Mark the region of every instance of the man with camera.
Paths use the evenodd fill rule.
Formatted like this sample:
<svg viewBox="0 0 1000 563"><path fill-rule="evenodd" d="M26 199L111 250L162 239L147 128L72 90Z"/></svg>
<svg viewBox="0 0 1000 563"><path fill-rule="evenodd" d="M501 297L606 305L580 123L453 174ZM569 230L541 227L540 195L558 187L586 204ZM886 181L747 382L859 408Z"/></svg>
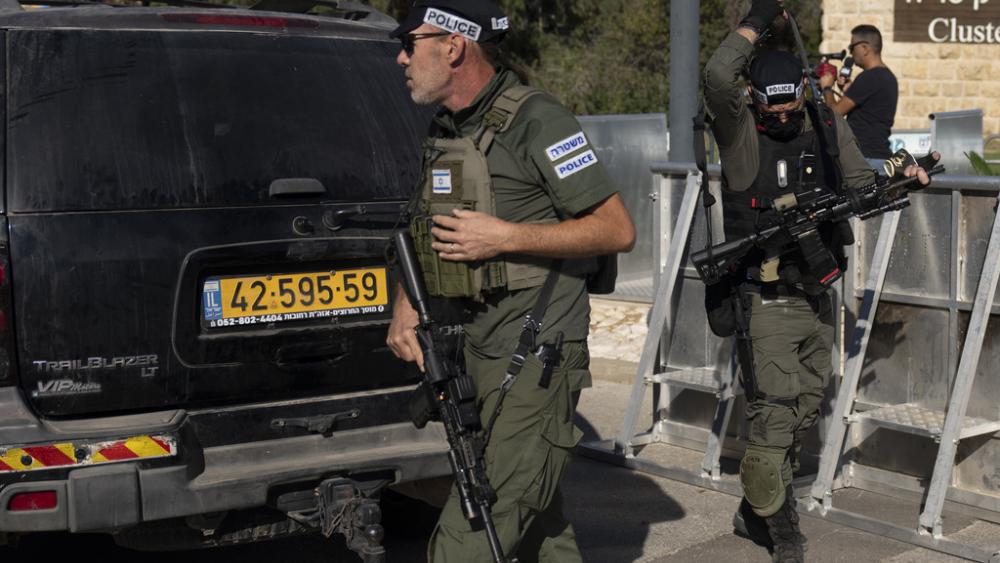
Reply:
<svg viewBox="0 0 1000 563"><path fill-rule="evenodd" d="M815 424L832 369L831 356L834 334L830 300L825 281L812 273L801 250L776 252L754 249L731 271L725 282L732 290L718 307L732 307L732 318L750 338L737 340L746 344L742 373L749 430L748 445L739 470L744 497L734 518L735 531L773 550L774 562L802 562L805 540L799 529L791 485L804 435ZM839 192L870 184L876 178L858 149L852 133L842 117L806 98L805 72L799 60L787 51L762 50L755 54L755 45L777 24L784 25L782 4L777 0L754 0L748 14L712 55L705 69L705 95L713 132L720 150L723 178L724 227L727 241L749 235L777 220L773 202L785 194L817 189ZM848 223L820 224L821 243L838 258L841 271L845 266L843 246L854 242ZM927 173L915 166L906 171L907 176L917 175L922 184L929 184ZM733 334L737 327L712 326L718 334ZM743 73L748 69L749 85L744 84Z"/></svg>
<svg viewBox="0 0 1000 563"><path fill-rule="evenodd" d="M892 155L889 139L898 101L898 83L895 76L882 60L882 35L876 27L869 25L859 25L852 30L851 41L847 50L857 66L864 70L853 82L841 73L835 80L843 95L838 102L835 98L833 90L834 76L826 75L820 77L820 84L825 102L838 113L845 116L860 146L861 151L874 169L881 170L881 162Z"/></svg>
<svg viewBox="0 0 1000 563"><path fill-rule="evenodd" d="M491 0L417 0L407 17L391 35L403 43L398 59L415 103L441 106L425 146L424 178L411 208L411 231L430 294L459 310L463 320L465 369L475 382L477 407L486 432L485 471L497 497L491 512L504 555L524 560L581 561L571 526L564 518L558 483L581 433L572 424L578 392L589 384L587 339L589 311L588 290L595 277L599 257L630 250L636 237L631 218L575 117L548 94L526 86L502 54L501 41L510 24L499 6ZM493 561L486 535L466 521L454 488L430 541L429 560L436 562ZM422 352L413 330L419 321L403 290L397 289L387 343L397 356L423 367Z"/></svg>

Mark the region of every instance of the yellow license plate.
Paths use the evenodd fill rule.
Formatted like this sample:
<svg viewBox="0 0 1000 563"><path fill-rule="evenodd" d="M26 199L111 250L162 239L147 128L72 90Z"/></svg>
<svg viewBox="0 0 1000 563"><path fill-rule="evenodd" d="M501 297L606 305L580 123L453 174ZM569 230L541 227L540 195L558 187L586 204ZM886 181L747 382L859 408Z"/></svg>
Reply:
<svg viewBox="0 0 1000 563"><path fill-rule="evenodd" d="M384 313L388 310L387 274L384 267L332 271L231 277L213 277L204 281L202 295L202 323L209 328L325 318L339 316L366 315Z"/></svg>

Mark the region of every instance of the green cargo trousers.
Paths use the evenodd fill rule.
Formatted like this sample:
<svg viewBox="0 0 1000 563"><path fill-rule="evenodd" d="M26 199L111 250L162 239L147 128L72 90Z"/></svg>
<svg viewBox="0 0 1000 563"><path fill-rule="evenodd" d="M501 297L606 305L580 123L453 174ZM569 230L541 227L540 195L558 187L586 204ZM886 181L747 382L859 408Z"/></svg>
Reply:
<svg viewBox="0 0 1000 563"><path fill-rule="evenodd" d="M749 443L741 468L741 478L746 498L760 516L766 517L776 512L784 496L785 487L791 483L793 472L798 469L798 457L804 437L817 420L827 384L832 373L831 356L834 332L829 294L809 298L797 295L763 300L759 294L751 294L752 301L750 331L758 390L766 396L749 402L746 411L749 427Z"/></svg>
<svg viewBox="0 0 1000 563"><path fill-rule="evenodd" d="M492 512L499 538L508 557L518 556L520 563L543 562L573 563L582 561L571 524L563 517L559 481L582 434L572 423L579 390L589 383L589 354L585 342L565 342L563 346L559 367L554 370L548 388L539 387L542 364L533 354L529 356L516 382L507 394L485 453L488 477L498 496ZM428 560L433 563L467 563L492 562L492 555L484 531L473 530L461 511L457 490L453 488L429 543ZM509 358L486 358L467 348L465 354L467 371L475 378L481 418L485 427L495 406Z"/></svg>

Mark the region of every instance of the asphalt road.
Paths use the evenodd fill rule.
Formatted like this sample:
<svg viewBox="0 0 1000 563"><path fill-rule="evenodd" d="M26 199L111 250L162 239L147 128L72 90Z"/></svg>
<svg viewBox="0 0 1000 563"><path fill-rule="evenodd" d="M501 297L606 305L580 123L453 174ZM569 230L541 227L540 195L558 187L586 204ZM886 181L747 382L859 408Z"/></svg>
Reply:
<svg viewBox="0 0 1000 563"><path fill-rule="evenodd" d="M572 463L564 481L567 512L574 525L585 561L596 563L637 562L652 563L767 562L771 559L765 550L731 534L730 518L739 500L735 497L632 471L578 456ZM344 548L342 539L308 536L254 544L190 552L140 553L117 548L107 536L72 536L65 534L38 535L23 541L19 549L0 548L0 561L41 560L62 560L69 553L85 559L98 558L103 562L266 563L284 562L309 563L351 562L360 560ZM824 563L877 561L891 563L951 562L960 560L819 519L803 517L802 526L810 542L808 561ZM589 439L611 436L618 428L630 386L599 380L581 399L579 423ZM390 562L421 562L426 539L433 521L433 513L425 512L407 520L387 522L387 546ZM917 507L894 499L850 490L836 499L838 504L867 511L878 518L904 523L916 521ZM971 543L1000 546L1000 527L959 515L946 514L946 532ZM667 458L674 454L664 450L657 455Z"/></svg>

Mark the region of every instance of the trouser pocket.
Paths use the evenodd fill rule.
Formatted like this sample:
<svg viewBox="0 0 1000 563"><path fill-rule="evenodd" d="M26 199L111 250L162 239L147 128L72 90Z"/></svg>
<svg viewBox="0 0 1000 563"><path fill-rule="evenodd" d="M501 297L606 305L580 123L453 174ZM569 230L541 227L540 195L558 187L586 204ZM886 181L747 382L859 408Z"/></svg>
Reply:
<svg viewBox="0 0 1000 563"><path fill-rule="evenodd" d="M563 421L559 415L547 414L543 417L540 436L530 456L532 464L537 464L537 471L531 483L524 491L520 504L530 510L541 511L546 509L551 502L557 489L559 481L571 457L572 451L583 435L570 421Z"/></svg>

